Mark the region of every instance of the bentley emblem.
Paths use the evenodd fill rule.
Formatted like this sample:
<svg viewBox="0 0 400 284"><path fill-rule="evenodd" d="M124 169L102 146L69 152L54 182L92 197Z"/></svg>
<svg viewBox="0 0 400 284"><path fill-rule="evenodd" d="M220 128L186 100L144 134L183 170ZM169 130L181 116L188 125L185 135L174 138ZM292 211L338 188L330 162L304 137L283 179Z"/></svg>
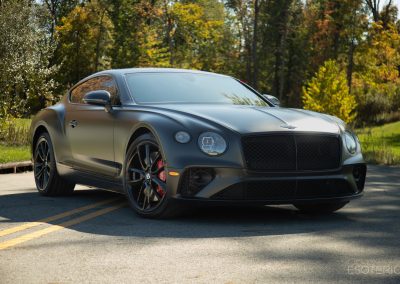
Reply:
<svg viewBox="0 0 400 284"><path fill-rule="evenodd" d="M279 127L289 129L293 129L297 128L297 126L286 124L284 125L282 125Z"/></svg>

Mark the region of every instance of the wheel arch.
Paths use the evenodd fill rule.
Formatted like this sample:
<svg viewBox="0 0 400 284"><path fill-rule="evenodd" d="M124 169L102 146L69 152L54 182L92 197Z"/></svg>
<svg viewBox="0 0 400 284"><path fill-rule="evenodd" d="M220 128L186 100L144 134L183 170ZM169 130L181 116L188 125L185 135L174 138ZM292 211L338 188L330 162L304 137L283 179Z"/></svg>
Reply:
<svg viewBox="0 0 400 284"><path fill-rule="evenodd" d="M50 136L48 129L42 124L38 126L37 126L35 130L34 131L32 139L31 148L31 152L33 155L35 147L39 138L41 134L46 133L48 133Z"/></svg>
<svg viewBox="0 0 400 284"><path fill-rule="evenodd" d="M131 144L139 137L145 134L151 133L154 137L155 136L152 130L147 126L142 125L140 126L134 130L130 137L125 150L125 154L127 153Z"/></svg>
<svg viewBox="0 0 400 284"><path fill-rule="evenodd" d="M58 104L47 108L40 111L32 120L30 131L31 152L33 155L34 148L38 139L42 133L46 132L50 137L56 161L58 161L59 154L59 150L65 149L65 132L63 123L65 110L63 104Z"/></svg>
<svg viewBox="0 0 400 284"><path fill-rule="evenodd" d="M131 131L131 135L129 137L128 142L125 147L124 157L128 152L129 148L134 141L139 137L142 135L147 134L151 134L156 140L159 145L162 154L165 160L168 160L167 154L165 151L164 146L162 142L164 140L163 138L163 134L158 131L157 130L157 126L153 127L154 126L147 123L140 123L139 125L135 125L137 126Z"/></svg>

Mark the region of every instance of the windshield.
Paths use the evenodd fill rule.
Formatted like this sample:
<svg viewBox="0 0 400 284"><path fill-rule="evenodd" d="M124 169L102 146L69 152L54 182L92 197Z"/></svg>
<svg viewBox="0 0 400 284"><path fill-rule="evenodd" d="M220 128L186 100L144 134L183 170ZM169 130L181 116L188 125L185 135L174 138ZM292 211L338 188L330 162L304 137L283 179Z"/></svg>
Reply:
<svg viewBox="0 0 400 284"><path fill-rule="evenodd" d="M224 104L248 105L269 106L266 102L249 89L231 77L214 74L205 74L182 72L173 72L169 73L163 72L149 72L147 73L135 73L126 75L126 80L131 93L136 103L142 104L155 103L201 103Z"/></svg>

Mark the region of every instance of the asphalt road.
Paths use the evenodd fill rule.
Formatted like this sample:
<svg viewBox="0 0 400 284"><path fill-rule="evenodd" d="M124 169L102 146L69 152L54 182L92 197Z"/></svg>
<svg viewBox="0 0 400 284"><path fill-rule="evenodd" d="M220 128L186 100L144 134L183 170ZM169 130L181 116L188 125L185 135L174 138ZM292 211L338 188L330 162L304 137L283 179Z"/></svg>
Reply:
<svg viewBox="0 0 400 284"><path fill-rule="evenodd" d="M328 216L310 216L301 214L290 206L259 209L241 209L233 208L217 209L205 208L175 220L149 220L138 218L117 194L78 186L75 196L59 198L41 197L35 192L32 173L0 175L0 283L171 283L230 283L323 282L400 283L400 168L369 166L365 196L351 203L338 213Z"/></svg>

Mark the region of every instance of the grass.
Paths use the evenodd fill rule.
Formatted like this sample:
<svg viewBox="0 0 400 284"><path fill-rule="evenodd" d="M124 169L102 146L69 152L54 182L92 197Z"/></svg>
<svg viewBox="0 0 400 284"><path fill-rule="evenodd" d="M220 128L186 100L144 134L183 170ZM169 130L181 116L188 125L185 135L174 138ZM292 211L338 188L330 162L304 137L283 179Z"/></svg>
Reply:
<svg viewBox="0 0 400 284"><path fill-rule="evenodd" d="M400 121L396 122L390 123L380 126L363 128L356 131L362 146L363 153L367 161L374 163L391 165L400 164Z"/></svg>
<svg viewBox="0 0 400 284"><path fill-rule="evenodd" d="M0 163L7 163L12 162L25 161L30 160L30 151L29 146L11 146L1 145L0 143Z"/></svg>
<svg viewBox="0 0 400 284"><path fill-rule="evenodd" d="M0 140L0 163L16 162L30 160L30 151L28 143L28 131L30 126L31 120L29 119L15 119L8 123L3 124Z"/></svg>
<svg viewBox="0 0 400 284"><path fill-rule="evenodd" d="M15 119L15 124L17 127L29 129L31 123L31 119L27 118L17 118L19 119Z"/></svg>
<svg viewBox="0 0 400 284"><path fill-rule="evenodd" d="M396 122L374 127L368 127L361 129L357 129L356 131L361 143L364 156L368 162L373 163L392 165L396 164L400 164L400 121ZM30 159L30 152L26 137L27 131L29 128L31 120L29 119L16 119L14 124L9 130L7 140L0 142L0 163L14 162L28 160Z"/></svg>
<svg viewBox="0 0 400 284"><path fill-rule="evenodd" d="M31 121L30 119L14 119L7 121L0 121L1 125L0 131L1 135L0 140L1 145L20 146L28 145L29 141L28 140L28 134Z"/></svg>

